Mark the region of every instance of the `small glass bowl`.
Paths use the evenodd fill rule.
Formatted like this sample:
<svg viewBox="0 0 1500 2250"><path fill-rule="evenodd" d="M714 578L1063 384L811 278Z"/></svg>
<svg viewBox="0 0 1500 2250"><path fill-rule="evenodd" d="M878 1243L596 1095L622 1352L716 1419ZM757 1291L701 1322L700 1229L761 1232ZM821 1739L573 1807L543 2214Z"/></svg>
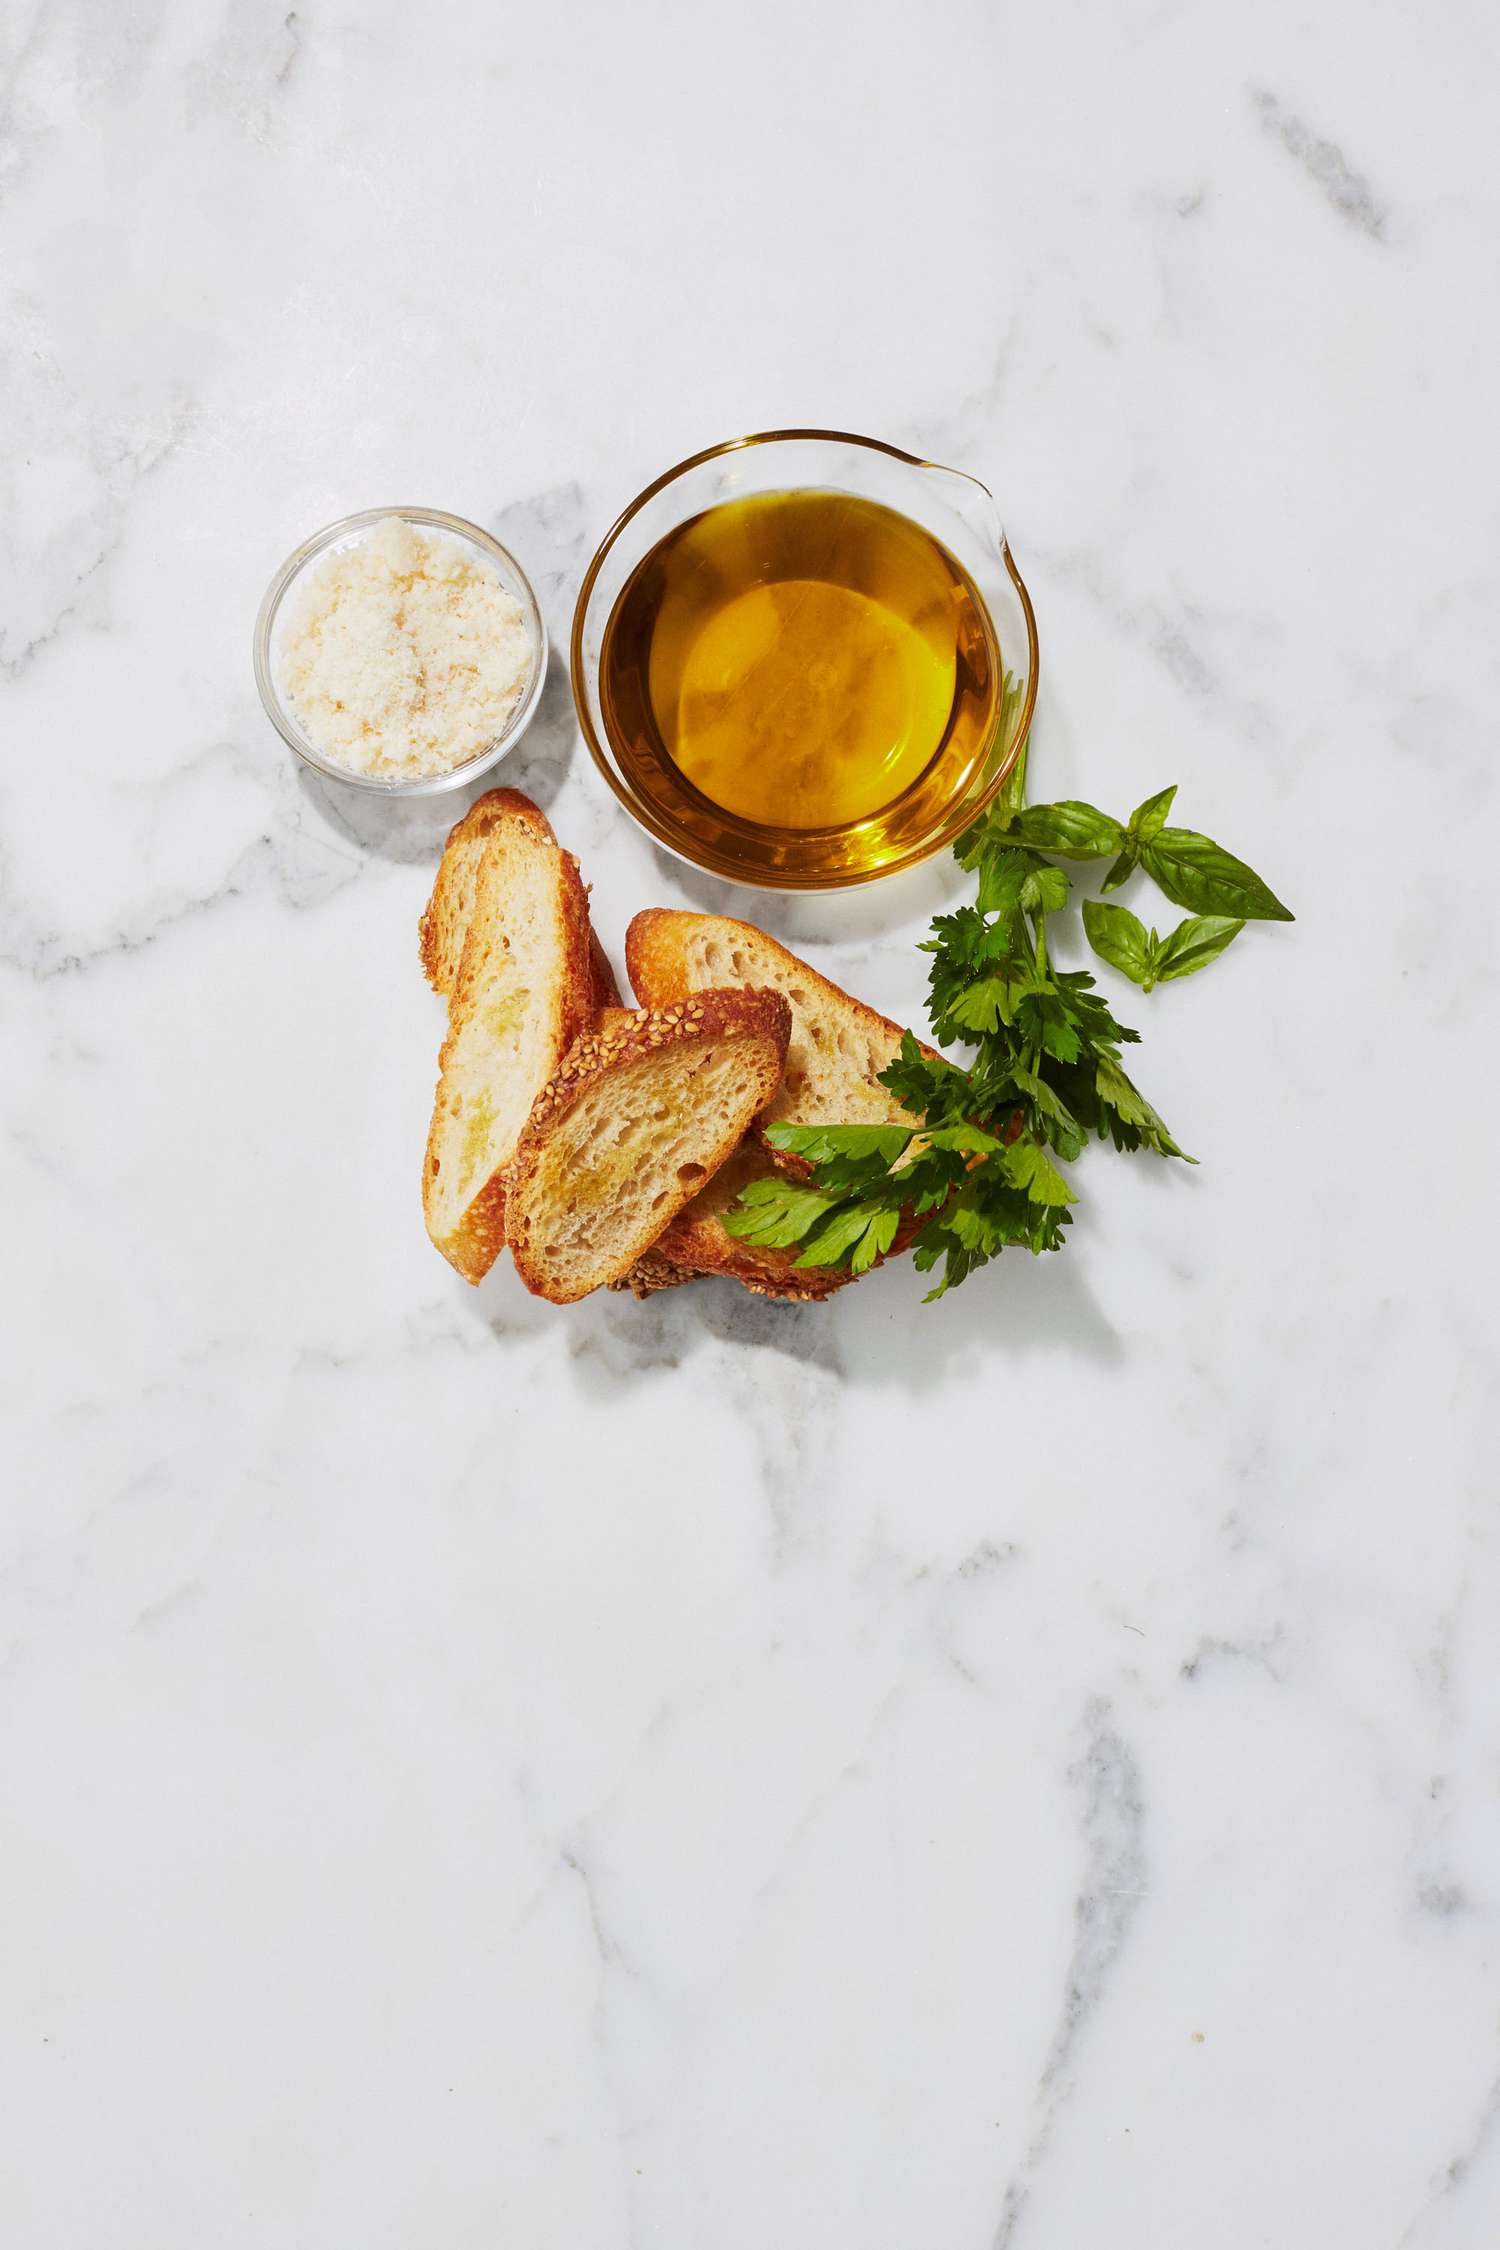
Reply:
<svg viewBox="0 0 1500 2250"><path fill-rule="evenodd" d="M545 681L548 659L548 638L535 593L524 571L509 551L480 527L448 513L420 507L400 506L366 510L345 517L312 535L279 568L262 601L254 631L254 672L262 704L284 741L304 762L329 779L389 797L422 797L456 789L496 765L515 745L534 716ZM393 518L441 533L467 547L494 566L507 589L522 606L531 645L531 666L520 696L499 735L474 756L449 770L410 778L388 778L355 772L324 755L303 730L277 686L278 624L286 600L310 568L334 550L351 548L376 525Z"/></svg>
<svg viewBox="0 0 1500 2250"><path fill-rule="evenodd" d="M1024 751L1038 686L1038 642L1033 610L988 488L966 472L941 467L876 439L822 429L789 429L742 437L707 449L667 470L634 499L605 536L584 577L574 615L571 646L571 689L584 737L601 776L630 816L673 856L738 884L783 891L847 891L910 867L951 844L992 802ZM875 829L883 815L849 827L830 854L827 831L787 832L726 813L690 786L677 786L671 801L645 793L611 734L599 677L607 624L633 571L666 534L712 506L758 493L798 489L833 491L876 501L928 530L961 564L994 636L1005 682L984 753L965 785L938 806L922 830L871 847L861 829Z"/></svg>

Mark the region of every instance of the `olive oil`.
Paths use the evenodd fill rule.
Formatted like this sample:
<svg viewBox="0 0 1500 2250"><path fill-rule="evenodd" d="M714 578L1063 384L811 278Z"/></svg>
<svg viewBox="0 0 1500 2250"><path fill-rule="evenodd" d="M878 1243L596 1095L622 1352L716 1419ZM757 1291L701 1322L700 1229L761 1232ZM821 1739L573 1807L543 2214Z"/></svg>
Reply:
<svg viewBox="0 0 1500 2250"><path fill-rule="evenodd" d="M638 565L615 604L600 651L600 693L611 738L637 786L677 820L720 842L734 838L752 863L854 873L898 855L905 840L964 790L994 745L1002 676L1000 655L985 607L956 559L921 525L875 502L833 491L799 488L718 504L667 533Z"/></svg>

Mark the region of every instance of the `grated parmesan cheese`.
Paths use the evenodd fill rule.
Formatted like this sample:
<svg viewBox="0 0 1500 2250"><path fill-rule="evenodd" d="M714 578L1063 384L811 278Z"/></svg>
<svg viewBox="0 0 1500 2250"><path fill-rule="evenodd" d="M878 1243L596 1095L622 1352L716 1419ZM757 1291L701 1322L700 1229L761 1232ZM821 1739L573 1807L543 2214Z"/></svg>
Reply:
<svg viewBox="0 0 1500 2250"><path fill-rule="evenodd" d="M373 526L363 539L314 566L290 613L278 661L281 690L301 727L322 756L357 773L385 778L414 778L448 771L477 755L499 735L525 689L534 650L525 612L490 561L453 539L390 516Z"/></svg>

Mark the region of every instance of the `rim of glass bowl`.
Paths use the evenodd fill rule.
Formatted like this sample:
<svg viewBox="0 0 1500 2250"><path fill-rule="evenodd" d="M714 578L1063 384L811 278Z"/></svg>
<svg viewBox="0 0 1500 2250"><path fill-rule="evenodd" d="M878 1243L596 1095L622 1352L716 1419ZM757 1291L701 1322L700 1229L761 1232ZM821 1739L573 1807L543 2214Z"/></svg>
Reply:
<svg viewBox="0 0 1500 2250"><path fill-rule="evenodd" d="M284 562L271 581L256 617L253 647L255 679L263 707L287 746L310 767L330 780L389 797L419 797L454 790L490 769L514 747L534 715L545 683L549 657L548 635L531 580L514 555L500 542L474 523L443 511L418 506L398 505L358 511L327 525L303 542ZM308 566L340 541L392 517L441 531L462 541L500 564L508 586L523 604L533 651L531 672L519 700L499 735L469 760L440 774L394 779L357 773L323 755L303 732L279 695L271 660L272 637L280 605Z"/></svg>
<svg viewBox="0 0 1500 2250"><path fill-rule="evenodd" d="M576 714L592 759L616 798L639 826L679 860L746 887L778 891L849 890L912 868L948 846L995 800L1025 748L1036 702L1040 656L1033 605L1002 530L1001 554L1024 614L1028 649L1028 679L1013 746L976 798L961 801L925 841L889 863L851 875L842 871L777 878L700 845L635 794L616 769L610 748L599 740L588 709L583 648L584 620L595 583L617 539L644 506L673 481L712 459L754 446L782 441L824 441L864 448L922 470L965 477L994 504L994 496L979 479L880 440L840 430L798 427L752 433L707 447L662 472L629 503L606 532L585 573L574 610L570 647L570 679Z"/></svg>

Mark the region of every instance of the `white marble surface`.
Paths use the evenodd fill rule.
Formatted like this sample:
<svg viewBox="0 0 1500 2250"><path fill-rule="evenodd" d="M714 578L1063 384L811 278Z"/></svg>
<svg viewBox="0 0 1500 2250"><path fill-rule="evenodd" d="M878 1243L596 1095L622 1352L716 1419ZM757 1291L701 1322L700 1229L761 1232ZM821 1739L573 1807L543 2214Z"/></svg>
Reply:
<svg viewBox="0 0 1500 2250"><path fill-rule="evenodd" d="M351 6L348 0L15 0L0 16L3 1101L7 1455L0 1549L0 2235L9 2250L763 2250L1305 2250L1486 2250L1500 2238L1500 1606L1490 1409L1496 641L1497 36L1492 9L1264 6ZM443 814L403 819L299 780L253 698L248 631L269 571L306 531L350 507L422 500L483 520L535 565L559 636L590 544L649 474L703 442L789 421L867 429L969 467L996 486L1041 619L1036 786L1125 806L1166 781L1300 909L1197 981L1132 1004L1144 1081L1204 1166L1190 1178L1086 1159L1087 1214L1063 1258L1006 1262L933 1310L901 1267L824 1309L765 1308L724 1287L552 1312L500 1273L471 1295L425 1243L415 1186L439 1023L412 945ZM584 862L609 944L636 905L705 896L625 831L581 755L560 673L508 780L533 788ZM963 886L944 869L851 905L785 906L774 925L892 1012L918 1007L924 917Z"/></svg>

